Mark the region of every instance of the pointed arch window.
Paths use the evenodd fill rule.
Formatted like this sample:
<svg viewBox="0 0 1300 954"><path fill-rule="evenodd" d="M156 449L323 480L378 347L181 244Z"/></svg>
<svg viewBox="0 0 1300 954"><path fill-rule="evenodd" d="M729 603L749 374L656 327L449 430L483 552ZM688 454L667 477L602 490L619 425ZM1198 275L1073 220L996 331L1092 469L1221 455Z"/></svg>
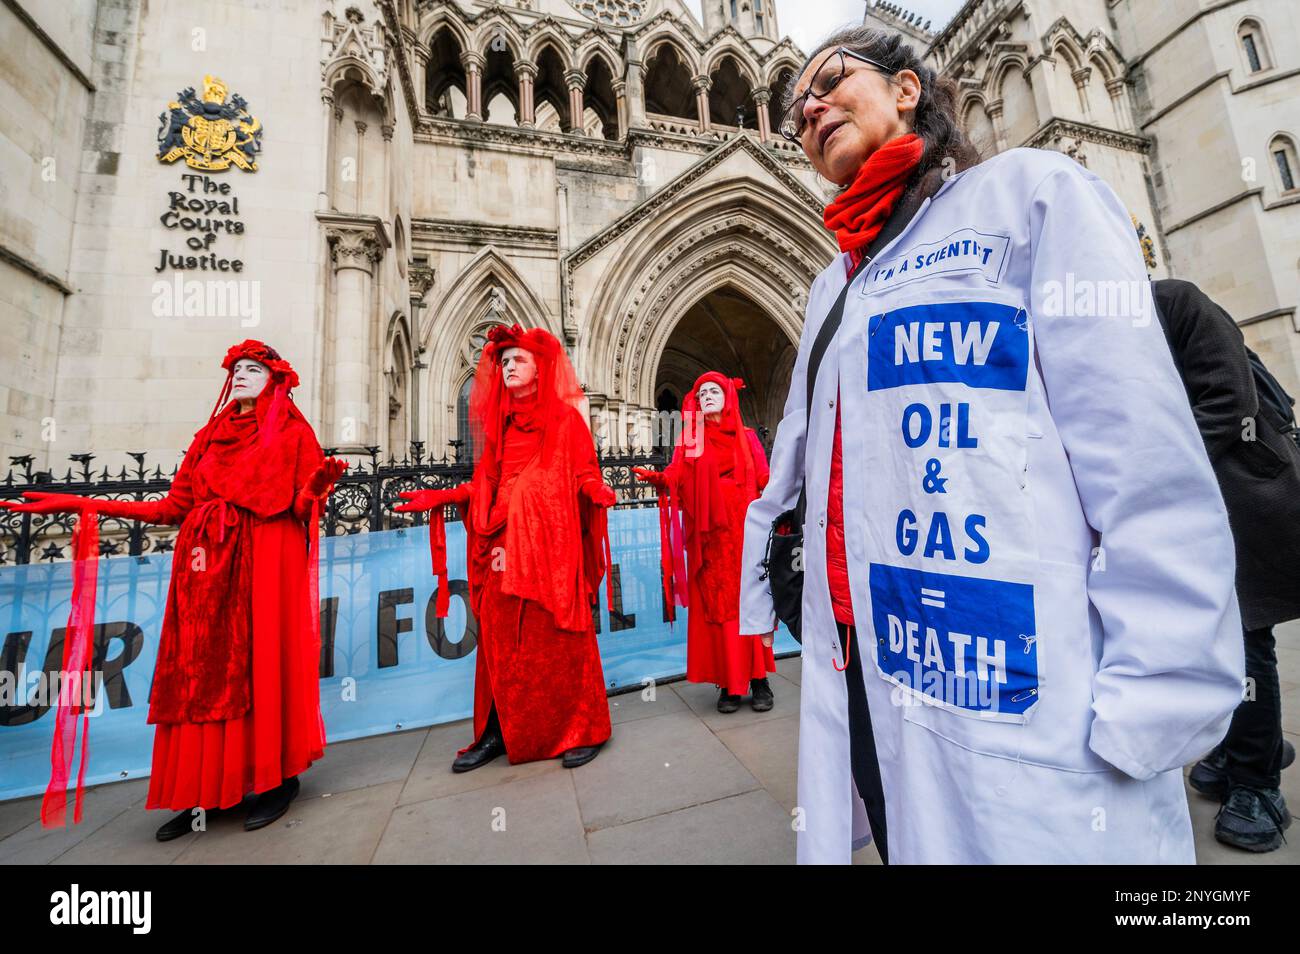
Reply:
<svg viewBox="0 0 1300 954"><path fill-rule="evenodd" d="M1262 24L1256 19L1250 18L1242 21L1238 28L1239 43L1248 73L1256 73L1269 69L1272 65Z"/></svg>
<svg viewBox="0 0 1300 954"><path fill-rule="evenodd" d="M1297 163L1297 153L1294 141L1286 136L1276 136L1270 145L1269 151L1277 174L1280 190L1284 193L1295 191L1297 187L1297 181L1300 176L1300 167Z"/></svg>

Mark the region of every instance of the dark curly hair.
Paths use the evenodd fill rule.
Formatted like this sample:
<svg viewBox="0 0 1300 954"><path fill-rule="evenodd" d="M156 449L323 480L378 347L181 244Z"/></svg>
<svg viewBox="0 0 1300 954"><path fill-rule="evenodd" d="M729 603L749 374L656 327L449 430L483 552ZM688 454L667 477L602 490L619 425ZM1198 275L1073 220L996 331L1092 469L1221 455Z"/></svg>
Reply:
<svg viewBox="0 0 1300 954"><path fill-rule="evenodd" d="M914 112L913 131L925 141L924 153L909 183L909 189L917 189L921 198L933 195L944 182L946 168L949 173L959 172L980 163L983 157L967 136L956 114L956 85L950 80L940 76L924 62L912 47L904 42L901 35L862 26L843 28L825 38L807 59L798 75L802 75L811 63L827 51L842 46L881 64L895 75L903 69L911 69L920 80L921 94ZM783 106L788 109L793 100L797 75L788 84L782 95Z"/></svg>

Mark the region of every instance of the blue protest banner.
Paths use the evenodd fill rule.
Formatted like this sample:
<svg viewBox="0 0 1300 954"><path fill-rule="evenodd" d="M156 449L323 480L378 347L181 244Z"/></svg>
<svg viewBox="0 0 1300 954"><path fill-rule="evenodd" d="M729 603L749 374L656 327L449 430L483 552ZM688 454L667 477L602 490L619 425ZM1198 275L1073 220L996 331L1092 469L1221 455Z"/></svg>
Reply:
<svg viewBox="0 0 1300 954"><path fill-rule="evenodd" d="M427 526L322 539L320 573L322 612L321 705L329 742L463 719L471 714L478 623L468 613L464 527L457 522L447 526L450 612L444 621L434 615L435 581L431 573ZM87 785L148 775L154 729L147 723L148 699L173 557L166 555L110 558L99 563L94 670L103 672L90 722L90 757ZM40 687L42 680L59 669L72 585L71 563L0 567L0 800L41 793L49 777L52 716ZM673 628L664 620L657 511L650 509L621 509L608 514L616 598L612 613L602 597L597 626L606 683L611 690L674 676L685 672L687 614L681 608ZM777 635L777 653L799 650L784 627Z"/></svg>

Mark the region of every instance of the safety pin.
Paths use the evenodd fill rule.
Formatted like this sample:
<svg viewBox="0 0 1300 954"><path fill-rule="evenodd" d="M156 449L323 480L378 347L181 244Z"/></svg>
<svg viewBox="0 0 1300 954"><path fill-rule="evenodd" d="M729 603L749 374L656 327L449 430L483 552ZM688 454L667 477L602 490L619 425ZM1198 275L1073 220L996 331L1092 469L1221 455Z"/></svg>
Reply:
<svg viewBox="0 0 1300 954"><path fill-rule="evenodd" d="M1017 693L1010 698L1011 702L1016 703L1026 700L1038 694L1038 690L1036 688L1022 691Z"/></svg>
<svg viewBox="0 0 1300 954"><path fill-rule="evenodd" d="M1019 638L1025 641L1024 654L1029 654L1031 648L1036 641L1038 637L1034 635L1019 634Z"/></svg>

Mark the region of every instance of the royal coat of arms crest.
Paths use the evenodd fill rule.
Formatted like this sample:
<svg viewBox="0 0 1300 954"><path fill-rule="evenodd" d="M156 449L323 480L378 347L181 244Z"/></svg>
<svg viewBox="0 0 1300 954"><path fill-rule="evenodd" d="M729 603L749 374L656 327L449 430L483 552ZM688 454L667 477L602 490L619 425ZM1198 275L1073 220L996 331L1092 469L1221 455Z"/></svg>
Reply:
<svg viewBox="0 0 1300 954"><path fill-rule="evenodd" d="M158 160L164 163L171 163L183 157L189 167L205 171L221 171L232 165L249 172L257 171L256 155L261 149L262 124L248 112L246 101L236 93L227 100L228 86L217 77L205 75L202 99L197 98L193 87L183 90L160 116Z"/></svg>

